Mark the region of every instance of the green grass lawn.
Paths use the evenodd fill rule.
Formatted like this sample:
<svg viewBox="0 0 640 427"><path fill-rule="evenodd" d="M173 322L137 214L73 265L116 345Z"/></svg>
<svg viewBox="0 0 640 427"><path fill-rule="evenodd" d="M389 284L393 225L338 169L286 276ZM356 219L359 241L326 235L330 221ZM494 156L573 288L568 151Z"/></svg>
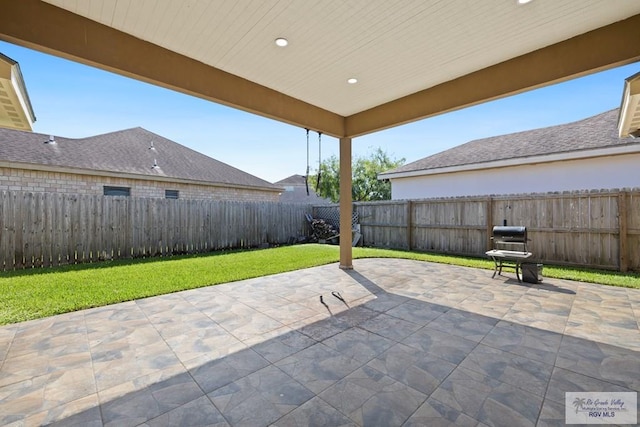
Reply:
<svg viewBox="0 0 640 427"><path fill-rule="evenodd" d="M117 261L0 273L0 324L8 324L93 307L205 286L273 274L332 263L339 261L339 250L338 246L309 244L258 250L226 252L202 255ZM369 258L373 257L402 258L488 269L494 269L491 260L412 252L367 248L353 248L353 258ZM577 280L616 286L640 288L640 274L627 274L612 272L594 271L544 266L544 276Z"/></svg>

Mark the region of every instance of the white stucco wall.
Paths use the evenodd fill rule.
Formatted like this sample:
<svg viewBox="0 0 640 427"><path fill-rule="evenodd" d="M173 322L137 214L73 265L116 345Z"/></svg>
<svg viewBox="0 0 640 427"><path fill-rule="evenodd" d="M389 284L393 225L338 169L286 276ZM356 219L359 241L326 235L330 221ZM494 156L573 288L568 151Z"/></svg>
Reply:
<svg viewBox="0 0 640 427"><path fill-rule="evenodd" d="M527 193L640 187L640 153L564 161L461 172L391 179L392 189L392 199L415 199L422 198Z"/></svg>

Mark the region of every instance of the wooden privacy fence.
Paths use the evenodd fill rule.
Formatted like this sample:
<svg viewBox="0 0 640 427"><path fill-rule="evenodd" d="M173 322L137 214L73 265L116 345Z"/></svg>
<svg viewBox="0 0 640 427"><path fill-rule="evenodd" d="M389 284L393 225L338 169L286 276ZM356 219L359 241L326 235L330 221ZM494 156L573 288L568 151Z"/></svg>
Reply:
<svg viewBox="0 0 640 427"><path fill-rule="evenodd" d="M491 230L494 225L526 225L530 241L528 246L536 260L549 263L621 270L640 270L640 190L620 191L576 192L555 194L513 195L476 198L454 198L355 203L354 208L359 215L364 245L369 246L426 251L475 256L484 256L484 252L490 247Z"/></svg>
<svg viewBox="0 0 640 427"><path fill-rule="evenodd" d="M311 205L256 202L234 202L224 201L119 197L106 197L99 195L75 195L2 191L0 195L0 270L7 270L124 258L204 252L221 249L257 247L263 244L283 244L308 233L305 217L305 213L311 213Z"/></svg>

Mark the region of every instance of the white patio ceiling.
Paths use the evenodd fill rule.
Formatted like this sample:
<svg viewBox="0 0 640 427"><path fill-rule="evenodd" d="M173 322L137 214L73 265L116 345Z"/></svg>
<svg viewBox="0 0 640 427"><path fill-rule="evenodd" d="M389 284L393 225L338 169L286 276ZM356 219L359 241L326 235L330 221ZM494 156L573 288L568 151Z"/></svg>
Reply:
<svg viewBox="0 0 640 427"><path fill-rule="evenodd" d="M326 0L320 1L298 0L45 0L22 0L18 2L2 0L4 19L0 16L0 38L85 62L263 115L338 136L355 136L598 70L640 59L640 1L620 0L535 0L522 5L515 0ZM276 37L286 37L290 44L282 49L273 44ZM350 77L358 78L358 84L346 84Z"/></svg>
<svg viewBox="0 0 640 427"><path fill-rule="evenodd" d="M320 1L296 0L177 1L173 0L46 0L47 2L144 40L340 115L348 116L564 40L640 13L640 2L625 0L536 0L522 6L515 0L470 1L466 0L324 0ZM290 44L285 48L278 48L273 41L278 37L286 37ZM358 84L348 86L347 78L358 78Z"/></svg>

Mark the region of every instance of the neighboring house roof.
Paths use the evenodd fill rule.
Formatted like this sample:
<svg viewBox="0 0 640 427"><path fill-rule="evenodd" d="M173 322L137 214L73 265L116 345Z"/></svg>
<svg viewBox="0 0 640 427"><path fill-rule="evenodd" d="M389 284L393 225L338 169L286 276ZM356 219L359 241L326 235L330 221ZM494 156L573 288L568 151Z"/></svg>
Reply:
<svg viewBox="0 0 640 427"><path fill-rule="evenodd" d="M16 61L0 53L0 127L23 130L32 130L32 126L36 119L29 97L19 65Z"/></svg>
<svg viewBox="0 0 640 427"><path fill-rule="evenodd" d="M278 201L285 203L300 203L323 204L331 203L331 201L321 197L316 194L312 187L311 182L309 182L309 192L307 195L307 187L305 183L305 177L301 175L296 174L279 181L273 184L285 189L283 190Z"/></svg>
<svg viewBox="0 0 640 427"><path fill-rule="evenodd" d="M618 123L619 137L628 137L626 136L640 137L640 72L625 79L623 94Z"/></svg>
<svg viewBox="0 0 640 427"><path fill-rule="evenodd" d="M618 108L576 122L493 137L475 140L405 165L379 175L380 178L393 178L395 174L400 174L438 169L459 167L467 165L480 165L495 162L519 159L519 164L525 164L533 158L570 153L576 153L575 158L583 157L580 152L584 154L588 151L632 146L640 148L640 143L631 139L619 139L617 127L618 117ZM557 156L553 158L559 160L561 156Z"/></svg>
<svg viewBox="0 0 640 427"><path fill-rule="evenodd" d="M77 139L54 137L55 143L49 143L51 136L42 134L6 129L0 129L0 164L8 162L15 167L20 163L22 168L31 165L47 168L79 169L93 173L105 173L132 176L139 178L187 181L228 186L255 188L271 191L281 191L277 186L142 128L138 127L95 136Z"/></svg>

